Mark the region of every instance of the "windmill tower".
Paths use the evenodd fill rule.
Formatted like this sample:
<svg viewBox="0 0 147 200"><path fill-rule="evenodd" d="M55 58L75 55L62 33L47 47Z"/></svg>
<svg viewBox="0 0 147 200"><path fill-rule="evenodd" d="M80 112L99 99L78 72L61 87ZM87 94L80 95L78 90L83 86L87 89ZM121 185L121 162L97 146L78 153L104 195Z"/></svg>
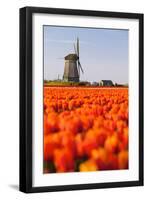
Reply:
<svg viewBox="0 0 147 200"><path fill-rule="evenodd" d="M74 48L75 52L74 54L68 54L68 55L64 57L65 61L64 69L63 80L63 81L67 82L70 81L75 82L79 82L80 78L80 70L81 70L83 74L84 72L80 63L79 56L79 40L77 37L77 42L78 43L74 44Z"/></svg>

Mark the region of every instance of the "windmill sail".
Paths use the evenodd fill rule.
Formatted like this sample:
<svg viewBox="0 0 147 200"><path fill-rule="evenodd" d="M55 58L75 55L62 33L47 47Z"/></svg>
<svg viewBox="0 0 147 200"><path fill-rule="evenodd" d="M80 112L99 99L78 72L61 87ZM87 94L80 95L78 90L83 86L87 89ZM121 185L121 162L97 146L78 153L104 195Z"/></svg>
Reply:
<svg viewBox="0 0 147 200"><path fill-rule="evenodd" d="M77 38L77 52L76 50L77 54L77 58L78 66L79 76L80 78L80 70L81 70L83 74L84 72L84 71L81 65L79 58L79 38Z"/></svg>
<svg viewBox="0 0 147 200"><path fill-rule="evenodd" d="M74 43L74 49L76 56L77 54L76 45Z"/></svg>
<svg viewBox="0 0 147 200"><path fill-rule="evenodd" d="M79 38L77 38L77 55L79 58Z"/></svg>

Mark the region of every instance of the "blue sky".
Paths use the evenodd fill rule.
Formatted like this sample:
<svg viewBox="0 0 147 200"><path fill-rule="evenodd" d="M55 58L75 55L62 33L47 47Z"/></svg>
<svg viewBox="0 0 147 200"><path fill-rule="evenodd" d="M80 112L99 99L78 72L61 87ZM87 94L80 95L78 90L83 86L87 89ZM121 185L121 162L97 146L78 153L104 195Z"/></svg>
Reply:
<svg viewBox="0 0 147 200"><path fill-rule="evenodd" d="M118 83L128 83L128 30L105 29L91 28L67 27L44 26L44 79L51 80L59 78L57 77L59 76L61 80L63 75L64 69L64 57L70 53L74 53L74 48L73 44L76 40L77 37L79 37L80 45L80 60L82 67L84 70L84 74L81 74L80 79L84 81L90 81L111 80Z"/></svg>

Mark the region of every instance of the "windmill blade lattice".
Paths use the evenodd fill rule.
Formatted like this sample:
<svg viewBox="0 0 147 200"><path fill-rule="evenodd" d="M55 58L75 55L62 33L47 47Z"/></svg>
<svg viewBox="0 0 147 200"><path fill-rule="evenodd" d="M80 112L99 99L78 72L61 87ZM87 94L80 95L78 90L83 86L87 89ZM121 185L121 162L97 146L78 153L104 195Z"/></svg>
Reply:
<svg viewBox="0 0 147 200"><path fill-rule="evenodd" d="M76 45L74 43L74 49L76 56L77 54Z"/></svg>
<svg viewBox="0 0 147 200"><path fill-rule="evenodd" d="M81 65L79 58L79 38L77 38L77 49L75 49L75 51L77 55L77 63L78 61L77 65L78 63L78 68L79 76L80 78L80 70L81 70L83 74L84 72L84 71Z"/></svg>
<svg viewBox="0 0 147 200"><path fill-rule="evenodd" d="M79 38L77 38L77 55L79 58Z"/></svg>
<svg viewBox="0 0 147 200"><path fill-rule="evenodd" d="M83 74L84 72L84 71L79 60L78 61L78 65L80 69L82 72Z"/></svg>

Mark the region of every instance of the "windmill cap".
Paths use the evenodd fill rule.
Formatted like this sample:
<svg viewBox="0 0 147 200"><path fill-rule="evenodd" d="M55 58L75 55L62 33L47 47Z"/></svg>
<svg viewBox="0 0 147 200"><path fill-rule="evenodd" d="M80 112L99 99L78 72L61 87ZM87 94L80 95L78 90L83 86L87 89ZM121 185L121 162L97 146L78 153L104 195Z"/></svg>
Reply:
<svg viewBox="0 0 147 200"><path fill-rule="evenodd" d="M77 54L69 54L63 58L65 58L65 60L77 60L78 58Z"/></svg>

